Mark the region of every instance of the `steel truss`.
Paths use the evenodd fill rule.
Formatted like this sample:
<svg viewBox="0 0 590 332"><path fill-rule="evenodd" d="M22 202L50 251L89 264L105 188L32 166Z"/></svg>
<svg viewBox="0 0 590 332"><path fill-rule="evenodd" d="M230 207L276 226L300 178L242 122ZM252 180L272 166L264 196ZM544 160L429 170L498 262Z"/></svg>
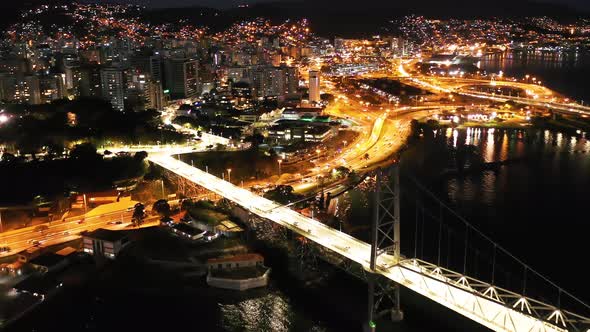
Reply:
<svg viewBox="0 0 590 332"><path fill-rule="evenodd" d="M564 331L586 332L590 331L590 319L579 315L522 295L464 275L418 259L408 259L402 261L390 271L399 282L420 293L428 294L428 297L483 324L497 331L520 331L535 332ZM522 323L526 316L530 320L535 319L537 323Z"/></svg>

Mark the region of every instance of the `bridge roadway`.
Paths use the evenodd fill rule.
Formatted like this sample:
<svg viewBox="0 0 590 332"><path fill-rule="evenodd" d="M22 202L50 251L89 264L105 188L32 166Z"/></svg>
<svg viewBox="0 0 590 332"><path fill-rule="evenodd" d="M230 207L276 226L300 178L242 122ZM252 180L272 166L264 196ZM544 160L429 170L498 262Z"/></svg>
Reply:
<svg viewBox="0 0 590 332"><path fill-rule="evenodd" d="M495 331L512 332L562 332L567 331L565 312L561 312L552 307L504 290L496 288L474 279L464 277L457 273L435 267L428 263L412 259L399 261L391 255L383 254L377 258L376 272L454 311ZM262 197L191 166L166 154L152 154L147 158L152 162L189 180L241 206L257 216L267 219L287 228L317 243L322 246L362 265L364 269L369 270L370 245L366 243ZM536 312L545 307L547 315L539 317L529 312L535 303Z"/></svg>

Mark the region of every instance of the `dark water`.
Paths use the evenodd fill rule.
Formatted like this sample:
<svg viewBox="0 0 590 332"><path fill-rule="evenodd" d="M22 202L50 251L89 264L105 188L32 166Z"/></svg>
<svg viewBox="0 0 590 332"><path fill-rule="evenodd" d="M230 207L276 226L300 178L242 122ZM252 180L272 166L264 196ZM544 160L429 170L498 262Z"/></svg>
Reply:
<svg viewBox="0 0 590 332"><path fill-rule="evenodd" d="M545 85L576 100L586 103L590 103L590 84L587 83L590 72L590 52L574 53L576 52L563 53L551 52L553 53L530 52L515 51L501 54L497 54L484 57L480 63L480 68L487 70L490 73L497 73L501 70L505 75L520 78L524 78L526 74L529 74L531 79L535 77Z"/></svg>
<svg viewBox="0 0 590 332"><path fill-rule="evenodd" d="M586 283L587 277L573 268L588 252L587 243L590 226L588 219L590 203L590 142L586 139L554 132L531 129L525 130L504 130L479 128L457 129L437 130L433 136L414 145L406 154L408 164L413 165L412 170L424 169L430 174L420 178L434 193L477 227L528 264L577 296L590 300L590 290ZM462 175L433 176L434 169L448 167L454 151L462 149L467 145L474 146L476 155L486 162L511 160L517 160L496 170L478 171Z"/></svg>

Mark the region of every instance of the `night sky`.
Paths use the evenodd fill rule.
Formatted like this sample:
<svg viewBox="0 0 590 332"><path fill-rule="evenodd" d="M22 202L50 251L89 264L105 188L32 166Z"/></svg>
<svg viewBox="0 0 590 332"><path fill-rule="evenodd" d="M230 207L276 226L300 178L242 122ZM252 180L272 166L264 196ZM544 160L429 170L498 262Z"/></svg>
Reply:
<svg viewBox="0 0 590 332"><path fill-rule="evenodd" d="M243 0L128 0L127 2L144 5L151 7L172 7L195 6L201 6L217 8L225 8L236 7L241 4L248 3L265 2L269 1ZM574 8L590 10L590 0L544 0L543 2L568 5ZM359 4L367 5L367 3L388 3L395 0L375 0L363 1L359 0ZM272 2L293 2L293 0L272 0ZM473 0L473 5L477 6L477 0ZM437 1L438 4L443 3L443 1ZM491 2L495 0L487 0Z"/></svg>

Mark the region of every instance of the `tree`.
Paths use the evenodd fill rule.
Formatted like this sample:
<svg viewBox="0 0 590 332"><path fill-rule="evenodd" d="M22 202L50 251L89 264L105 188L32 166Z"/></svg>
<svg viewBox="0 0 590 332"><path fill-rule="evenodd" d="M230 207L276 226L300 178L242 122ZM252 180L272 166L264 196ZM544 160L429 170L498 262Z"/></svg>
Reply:
<svg viewBox="0 0 590 332"><path fill-rule="evenodd" d="M417 119L412 119L410 123L410 129L411 127L410 133L410 137L416 139L414 138L418 138L420 133L420 125Z"/></svg>
<svg viewBox="0 0 590 332"><path fill-rule="evenodd" d="M0 160L3 163L11 163L15 161L16 159L16 158L13 154L6 152L4 152Z"/></svg>
<svg viewBox="0 0 590 332"><path fill-rule="evenodd" d="M142 223L145 218L145 206L141 203L136 203L134 207L133 215L132 218L132 222L134 226L138 226Z"/></svg>
<svg viewBox="0 0 590 332"><path fill-rule="evenodd" d="M184 199L181 203L181 210L185 211L192 207L194 204L194 202L190 199Z"/></svg>
<svg viewBox="0 0 590 332"><path fill-rule="evenodd" d="M302 198L302 195L295 194L292 186L284 185L278 185L275 189L271 190L264 194L265 198L269 199L281 204L287 204L295 201Z"/></svg>
<svg viewBox="0 0 590 332"><path fill-rule="evenodd" d="M244 141L249 142L251 142L253 147L257 147L258 146L264 142L264 137L263 135L259 133L256 133L252 135L245 138Z"/></svg>
<svg viewBox="0 0 590 332"><path fill-rule="evenodd" d="M351 173L351 170L348 168L344 166L340 166L335 169L334 176L337 178L343 178L347 176Z"/></svg>
<svg viewBox="0 0 590 332"><path fill-rule="evenodd" d="M139 151L134 154L134 159L137 161L142 161L148 157L148 153L145 151Z"/></svg>
<svg viewBox="0 0 590 332"><path fill-rule="evenodd" d="M48 142L47 145L46 154L47 152L46 158L47 160L51 160L59 156L63 153L64 149L63 145L59 144L55 142Z"/></svg>
<svg viewBox="0 0 590 332"><path fill-rule="evenodd" d="M153 204L152 211L156 212L161 218L169 217L171 213L171 209L169 204L166 200L162 199L160 199Z"/></svg>
<svg viewBox="0 0 590 332"><path fill-rule="evenodd" d="M97 154L97 150L96 148L93 144L89 143L84 143L80 144L77 144L70 152L70 158L78 160L90 161L88 160L98 159L99 155Z"/></svg>

